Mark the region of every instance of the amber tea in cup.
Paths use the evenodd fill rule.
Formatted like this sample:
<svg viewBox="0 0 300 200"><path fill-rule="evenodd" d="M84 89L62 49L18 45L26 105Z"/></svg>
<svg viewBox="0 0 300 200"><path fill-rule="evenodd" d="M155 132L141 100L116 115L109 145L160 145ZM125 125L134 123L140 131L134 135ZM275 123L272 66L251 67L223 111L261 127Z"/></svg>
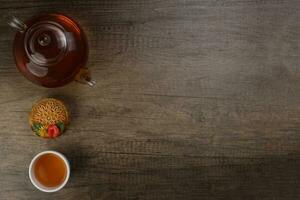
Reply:
<svg viewBox="0 0 300 200"><path fill-rule="evenodd" d="M62 154L55 151L46 151L37 155L32 161L29 168L29 173L30 179L34 186L40 190L46 192L55 192L61 189L67 183L70 173L69 164L65 157Z"/></svg>
<svg viewBox="0 0 300 200"><path fill-rule="evenodd" d="M43 155L37 160L35 165L34 168L34 173L36 177L37 180L43 185L49 187L54 187L62 184L66 176L66 166L63 160L56 155L54 154L49 153Z"/></svg>
<svg viewBox="0 0 300 200"><path fill-rule="evenodd" d="M8 24L12 27L18 30L15 36L13 51L16 64L19 70L27 79L36 84L51 88L62 86L74 80L78 80L79 82L86 83L92 86L95 82L91 81L88 70L85 66L88 58L88 47L87 40L82 28L71 18L61 14L45 14L36 16L24 22L24 23L15 17L8 18Z"/></svg>

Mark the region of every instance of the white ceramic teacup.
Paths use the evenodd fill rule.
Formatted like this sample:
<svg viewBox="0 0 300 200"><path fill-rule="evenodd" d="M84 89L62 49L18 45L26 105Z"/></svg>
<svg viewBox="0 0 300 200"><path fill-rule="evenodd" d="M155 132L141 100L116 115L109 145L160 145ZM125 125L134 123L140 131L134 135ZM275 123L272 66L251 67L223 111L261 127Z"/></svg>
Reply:
<svg viewBox="0 0 300 200"><path fill-rule="evenodd" d="M54 192L58 191L64 187L68 181L70 174L70 165L66 157L62 154L56 151L43 151L35 156L32 160L29 167L29 177L33 185L38 189L44 192ZM57 156L61 159L62 159L65 165L66 169L66 175L64 180L60 185L53 187L49 187L45 186L38 181L35 174L34 170L36 162L41 156L45 155L46 154L53 154Z"/></svg>

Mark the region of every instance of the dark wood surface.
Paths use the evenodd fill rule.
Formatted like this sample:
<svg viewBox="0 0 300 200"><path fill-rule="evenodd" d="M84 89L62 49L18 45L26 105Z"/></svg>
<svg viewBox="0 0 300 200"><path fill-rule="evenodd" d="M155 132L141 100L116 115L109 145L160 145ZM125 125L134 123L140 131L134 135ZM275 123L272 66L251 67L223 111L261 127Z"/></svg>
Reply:
<svg viewBox="0 0 300 200"><path fill-rule="evenodd" d="M300 6L300 0L98 0L64 0L32 1L0 0L0 15L14 14L24 20L41 12L60 12L75 18L87 32L90 46L89 66L97 85L93 88L76 83L57 89L46 89L33 85L20 75L15 66L11 52L14 33L6 24L4 18L0 20L0 199L34 200L41 199L101 199L105 200L124 199L154 200L158 199L249 200L300 200ZM28 165L35 154L48 149L61 151L70 159L72 166L71 178L65 188L58 193L48 194L40 192L32 186L28 177ZM29 128L27 120L32 104L39 99L48 96L59 97L69 104L72 120L69 130L57 140L44 140L34 136Z"/></svg>

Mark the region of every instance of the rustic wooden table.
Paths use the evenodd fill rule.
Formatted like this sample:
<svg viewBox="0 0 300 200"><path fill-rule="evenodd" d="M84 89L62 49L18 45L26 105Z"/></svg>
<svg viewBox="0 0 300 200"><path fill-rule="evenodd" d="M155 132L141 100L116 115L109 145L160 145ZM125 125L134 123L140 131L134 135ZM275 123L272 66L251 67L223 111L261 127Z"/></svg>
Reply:
<svg viewBox="0 0 300 200"><path fill-rule="evenodd" d="M90 47L89 67L97 84L94 88L74 83L60 89L46 89L33 85L20 75L15 66L11 52L14 33L0 18L0 199L44 199L110 199L178 199L279 200L300 199L300 5L300 0L165 0L161 1L129 0L79 0L65 1L57 0L37 1L0 0L1 15L12 14L25 19L41 12L61 12L73 17L83 26L88 36ZM32 186L28 177L28 165L35 154L48 149L61 151L71 160L72 174L68 184L62 191L52 194L41 193ZM69 130L57 140L44 140L33 135L29 128L27 118L33 102L48 95L64 99L70 107L72 121Z"/></svg>

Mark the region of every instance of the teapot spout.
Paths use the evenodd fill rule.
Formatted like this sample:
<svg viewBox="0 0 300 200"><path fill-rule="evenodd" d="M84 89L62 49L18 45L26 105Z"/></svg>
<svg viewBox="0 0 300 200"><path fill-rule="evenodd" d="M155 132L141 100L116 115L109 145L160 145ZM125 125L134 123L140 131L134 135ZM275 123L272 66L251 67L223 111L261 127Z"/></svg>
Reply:
<svg viewBox="0 0 300 200"><path fill-rule="evenodd" d="M14 16L7 16L5 17L8 25L13 28L19 32L24 33L26 31L27 27L27 25L16 17Z"/></svg>
<svg viewBox="0 0 300 200"><path fill-rule="evenodd" d="M91 79L91 75L89 70L85 67L83 67L83 69L82 67L77 75L76 74L75 80L80 83L85 84L86 84L92 87L95 86L96 82L96 81Z"/></svg>

